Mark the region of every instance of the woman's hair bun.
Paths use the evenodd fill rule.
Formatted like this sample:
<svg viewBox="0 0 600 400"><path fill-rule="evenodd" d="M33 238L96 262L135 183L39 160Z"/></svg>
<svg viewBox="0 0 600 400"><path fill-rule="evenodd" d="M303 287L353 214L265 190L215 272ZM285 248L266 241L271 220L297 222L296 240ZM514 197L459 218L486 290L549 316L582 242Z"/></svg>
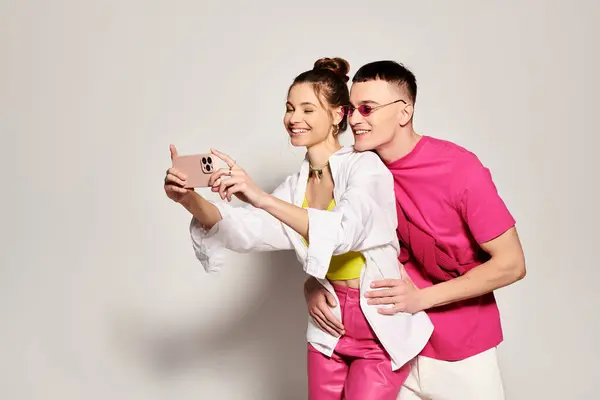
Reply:
<svg viewBox="0 0 600 400"><path fill-rule="evenodd" d="M344 80L344 82L348 82L349 79L348 74L350 69L350 65L345 59L336 57L337 58L321 58L314 63L313 70L317 70L324 69L329 70L333 72Z"/></svg>

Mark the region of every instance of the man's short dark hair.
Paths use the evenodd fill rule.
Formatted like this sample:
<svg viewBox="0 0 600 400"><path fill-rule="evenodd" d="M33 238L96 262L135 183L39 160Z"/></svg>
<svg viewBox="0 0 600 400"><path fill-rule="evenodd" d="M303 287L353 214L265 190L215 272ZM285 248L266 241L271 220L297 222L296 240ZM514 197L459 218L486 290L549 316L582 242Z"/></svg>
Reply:
<svg viewBox="0 0 600 400"><path fill-rule="evenodd" d="M394 61L388 60L378 61L366 64L359 69L354 76L352 82L355 83L377 80L381 80L398 85L407 92L413 104L415 103L417 94L417 85L415 75L403 65Z"/></svg>

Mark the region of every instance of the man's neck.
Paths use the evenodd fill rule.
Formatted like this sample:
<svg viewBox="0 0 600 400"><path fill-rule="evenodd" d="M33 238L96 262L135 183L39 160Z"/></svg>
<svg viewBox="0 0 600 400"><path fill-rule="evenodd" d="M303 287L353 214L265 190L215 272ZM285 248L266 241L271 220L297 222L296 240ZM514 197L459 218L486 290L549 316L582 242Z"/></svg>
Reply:
<svg viewBox="0 0 600 400"><path fill-rule="evenodd" d="M422 137L422 135L417 134L412 128L405 130L396 132L391 141L377 148L376 152L385 163L391 163L409 154L415 147Z"/></svg>

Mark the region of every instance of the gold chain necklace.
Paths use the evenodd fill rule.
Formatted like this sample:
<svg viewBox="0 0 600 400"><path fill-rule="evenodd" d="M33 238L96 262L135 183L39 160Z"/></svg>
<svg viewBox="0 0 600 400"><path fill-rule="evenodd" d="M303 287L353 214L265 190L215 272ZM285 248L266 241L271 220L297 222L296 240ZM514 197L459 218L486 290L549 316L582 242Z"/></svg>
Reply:
<svg viewBox="0 0 600 400"><path fill-rule="evenodd" d="M323 167L317 168L313 167L312 164L309 163L309 167L310 171L309 176L310 177L314 174L318 180L322 179L323 173L323 169L327 167L329 164L329 162L327 162Z"/></svg>

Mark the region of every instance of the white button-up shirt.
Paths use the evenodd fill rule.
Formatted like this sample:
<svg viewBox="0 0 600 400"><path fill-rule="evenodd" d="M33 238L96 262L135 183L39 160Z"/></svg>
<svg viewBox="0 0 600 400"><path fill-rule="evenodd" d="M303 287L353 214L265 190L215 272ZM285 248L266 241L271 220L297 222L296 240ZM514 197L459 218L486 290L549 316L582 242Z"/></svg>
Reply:
<svg viewBox="0 0 600 400"><path fill-rule="evenodd" d="M392 369L396 370L420 353L433 331L433 325L424 312L383 315L377 312L377 306L367 304L364 294L374 280L399 278L406 273L398 260L399 246L396 234L397 221L396 202L391 173L376 154L371 152L355 152L351 146L346 146L333 154L329 161L334 183L334 197L336 205L331 211L308 208L309 229L308 233L309 245L305 244L300 234L265 211L248 205L234 207L224 201L212 202L220 211L222 219L207 232L194 217L189 227L195 254L207 272L216 272L225 264L225 248L237 252L294 250L305 272L315 277L338 301L332 313L343 322L339 301L333 287L326 277L332 255L338 255L353 251L361 252L367 261L360 274L361 309L370 325L392 360ZM299 172L288 177L271 193L276 197L302 208L309 174L309 163L305 157ZM322 353L331 356L339 339L320 329L309 316L307 340Z"/></svg>

